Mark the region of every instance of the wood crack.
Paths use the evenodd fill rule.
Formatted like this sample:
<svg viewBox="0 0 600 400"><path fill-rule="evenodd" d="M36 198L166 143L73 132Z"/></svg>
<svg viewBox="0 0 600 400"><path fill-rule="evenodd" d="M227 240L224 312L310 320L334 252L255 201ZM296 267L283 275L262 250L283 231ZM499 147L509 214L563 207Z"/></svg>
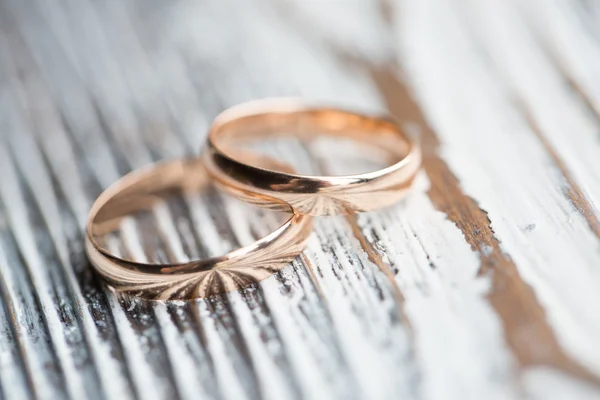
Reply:
<svg viewBox="0 0 600 400"><path fill-rule="evenodd" d="M396 281L395 276L389 265L384 261L382 257L369 240L365 236L357 222L357 216L353 215L347 215L345 218L351 228L353 236L355 237L371 262L376 265L380 272L382 272L389 282L390 283L394 298L397 305L398 315L403 325L410 329L411 328L410 321L404 310L405 298L400 289Z"/></svg>
<svg viewBox="0 0 600 400"><path fill-rule="evenodd" d="M565 194L578 212L583 216L591 230L596 236L600 238L600 221L596 214L593 206L589 201L580 186L579 186L566 165L557 153L549 141L544 135L525 105L521 103L520 107L529 126L544 148L549 155L556 166L560 171L565 181Z"/></svg>
<svg viewBox="0 0 600 400"><path fill-rule="evenodd" d="M0 299L2 299L1 305L4 309L9 321L8 328L12 337L14 338L14 343L17 350L18 358L18 363L28 385L27 390L28 394L34 398L38 398L37 388L33 377L33 373L27 361L28 359L26 346L23 342L23 338L20 332L22 328L17 318L17 313L15 305L4 276L0 273ZM5 242L0 240L0 256L3 256L1 243ZM3 257L1 258L0 262L6 262Z"/></svg>
<svg viewBox="0 0 600 400"><path fill-rule="evenodd" d="M526 106L521 104L521 109L524 110L525 117L530 127L542 144L563 176L566 182L566 194L573 205L584 218L595 235L600 238L600 221L593 206L589 201L582 190L577 183L565 164L545 137ZM556 55L549 50L542 46L547 55L563 78L565 82L581 101L582 105L593 118L598 126L600 123L600 110L591 99L568 72L561 61L558 60Z"/></svg>

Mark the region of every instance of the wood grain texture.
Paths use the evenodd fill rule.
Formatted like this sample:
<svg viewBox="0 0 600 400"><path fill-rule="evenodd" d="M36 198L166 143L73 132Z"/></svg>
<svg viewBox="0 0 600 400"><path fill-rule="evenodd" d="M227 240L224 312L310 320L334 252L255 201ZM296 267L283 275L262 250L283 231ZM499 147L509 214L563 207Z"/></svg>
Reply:
<svg viewBox="0 0 600 400"><path fill-rule="evenodd" d="M0 4L0 398L15 399L262 399L600 399L600 276L596 267L600 262L600 140L600 32L597 28L599 11L585 2L563 0L487 2L464 0L333 1L215 0L81 1L3 0ZM211 118L225 107L256 97L296 94L345 106L393 113L420 135L426 160L411 195L398 206L357 216L319 218L304 254L277 275L241 291L192 302L152 303L113 294L92 274L83 250L83 228L89 207L100 192L123 173L154 161L198 153ZM157 243L169 250L159 254L135 220L121 227L123 243L111 242L115 250L139 257L188 257L219 254L268 233L278 222L266 212L250 212L224 196L212 193L155 210ZM265 152L287 152L288 161L311 172L343 168L303 146L265 148Z"/></svg>

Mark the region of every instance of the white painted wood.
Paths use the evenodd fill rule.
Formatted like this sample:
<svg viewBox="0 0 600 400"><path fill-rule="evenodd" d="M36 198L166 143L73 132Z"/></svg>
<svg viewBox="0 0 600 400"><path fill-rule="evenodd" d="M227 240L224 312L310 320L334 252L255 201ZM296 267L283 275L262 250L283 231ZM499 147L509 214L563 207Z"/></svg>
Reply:
<svg viewBox="0 0 600 400"><path fill-rule="evenodd" d="M534 134L494 70L486 63L464 25L456 15L454 3L449 1L434 5L440 11L431 15L428 2L406 3L399 36L404 42L404 58L415 83L416 92L425 105L432 123L443 141L443 154L458 177L466 193L477 199L492 221L492 225L505 250L515 261L523 278L533 287L563 345L581 362L598 372L600 358L595 345L598 332L598 319L594 317L599 299L597 271L592 267L600 262L599 241L582 216L573 206L565 194L564 179ZM577 273L573 274L573 266L577 266ZM444 44L452 42L452 48Z"/></svg>
<svg viewBox="0 0 600 400"><path fill-rule="evenodd" d="M590 222L600 198L597 130L600 93L594 80L600 45L577 21L584 11L576 2L474 2L469 0L335 1L330 2L203 0L109 2L65 1L58 5L39 0L7 0L0 5L0 321L8 326L0 330L0 391L5 398L38 398L391 399L499 399L594 398L600 396L600 355L598 345L599 239ZM493 247L473 251L468 215L449 216L438 210L431 191L439 177L428 167L405 202L385 210L353 217L320 218L303 256L276 275L245 290L190 303L154 304L117 296L94 281L83 256L82 231L88 208L100 191L124 173L156 160L197 154L211 118L224 107L259 96L300 95L366 110L384 111L386 100L371 75L382 68L407 81L441 144L438 155L458 179L459 189L486 211L502 252L517 266L516 280L524 280L536 294L530 307L540 306L560 348L565 365L521 365L523 357L507 337L506 322L490 299L494 276L480 273ZM154 211L161 240L171 251L144 253L144 232L130 220L110 245L139 259L170 255L183 259L204 253L216 256L271 230L277 223L269 212L254 212L226 198L189 196L180 205L190 218L176 219L174 210L164 205ZM265 151L286 154L286 161L318 174L314 154L297 146L275 145ZM590 205L587 215L576 208L566 191L576 185ZM548 344L523 329L521 340L532 346ZM566 78L578 86L585 99L573 93ZM324 165L332 171L349 167L343 163ZM461 211L462 199L447 199Z"/></svg>
<svg viewBox="0 0 600 400"><path fill-rule="evenodd" d="M422 387L424 398L483 398L498 399L515 397L517 383L513 373L514 363L502 337L498 319L485 299L490 284L487 277L478 277L479 259L464 241L461 234L445 215L435 210L424 192L428 186L427 178L421 177L417 184L420 189L398 209L391 209L379 217L365 215L359 218L360 226L372 235L377 235L380 239L370 237L378 246L391 266L398 269L398 283L406 298L405 309L414 331L416 357L423 372ZM452 374L452 370L460 370L460 374Z"/></svg>
<svg viewBox="0 0 600 400"><path fill-rule="evenodd" d="M597 208L600 196L600 159L598 155L600 143L597 139L597 116L587 108L584 102L574 91L559 69L569 55L560 55L560 59L555 64L532 27L527 26L525 17L509 3L490 4L483 7L467 2L463 19L468 21L473 30L473 37L480 38L477 44L483 55L488 55L493 61L502 85L515 96L515 100L524 103L524 107L555 151L565 163L590 202ZM589 58L594 59L593 51Z"/></svg>
<svg viewBox="0 0 600 400"><path fill-rule="evenodd" d="M558 373L552 369L540 367L528 370L524 375L524 385L525 398L530 399L558 400L569 399L593 400L598 398L598 393L597 388L586 383L563 374Z"/></svg>

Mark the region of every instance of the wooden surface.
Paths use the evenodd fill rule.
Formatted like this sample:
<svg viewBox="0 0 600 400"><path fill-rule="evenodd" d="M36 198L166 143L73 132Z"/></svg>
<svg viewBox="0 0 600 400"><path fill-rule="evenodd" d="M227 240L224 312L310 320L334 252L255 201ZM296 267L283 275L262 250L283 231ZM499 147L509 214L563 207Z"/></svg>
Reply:
<svg viewBox="0 0 600 400"><path fill-rule="evenodd" d="M220 0L184 1L1 0L0 13L0 397L8 399L177 399L600 399L600 123L600 8L593 2L568 0L480 1L471 0L333 1ZM425 154L424 170L407 200L392 208L359 216L319 219L304 255L280 273L246 290L191 303L151 303L115 296L96 281L85 258L81 237L86 215L95 197L121 174L153 161L197 153L211 119L223 108L249 99L275 95L300 95L369 110L389 110L420 134ZM210 253L233 247L255 227L268 228L267 220L216 200L208 204L207 217L194 219L185 226L200 230Z"/></svg>

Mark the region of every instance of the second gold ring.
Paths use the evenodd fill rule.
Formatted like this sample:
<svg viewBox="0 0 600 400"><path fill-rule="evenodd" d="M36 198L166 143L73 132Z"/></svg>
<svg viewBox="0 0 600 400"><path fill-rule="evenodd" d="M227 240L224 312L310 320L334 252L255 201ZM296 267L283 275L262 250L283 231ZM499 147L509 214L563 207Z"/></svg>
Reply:
<svg viewBox="0 0 600 400"><path fill-rule="evenodd" d="M205 164L217 183L233 195L258 205L277 209L281 203L273 202L274 198L290 204L296 212L315 216L320 215L352 214L382 208L400 200L409 188L420 166L421 154L419 146L405 134L398 124L388 118L374 117L337 109L307 106L293 99L270 99L250 102L229 109L218 116L211 127L203 157ZM246 163L249 157L239 157L235 150L240 143L286 135L291 135L305 139L311 139L320 134L348 138L375 146L386 152L393 161L392 165L376 171L360 174L341 176L312 176L268 169Z"/></svg>

